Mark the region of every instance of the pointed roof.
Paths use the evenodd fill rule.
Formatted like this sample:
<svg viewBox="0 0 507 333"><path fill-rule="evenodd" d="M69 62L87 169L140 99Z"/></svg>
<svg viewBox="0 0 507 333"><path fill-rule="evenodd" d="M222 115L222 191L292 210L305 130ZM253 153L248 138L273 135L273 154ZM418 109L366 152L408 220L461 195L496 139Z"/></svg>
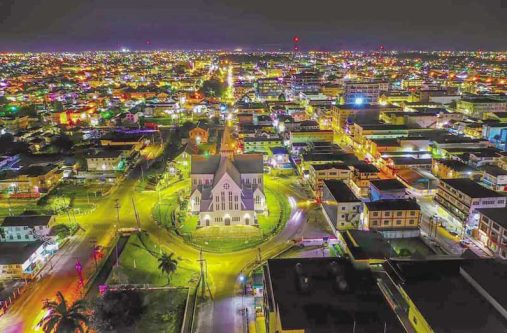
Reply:
<svg viewBox="0 0 507 333"><path fill-rule="evenodd" d="M225 174L228 174L235 183L240 187L241 187L241 175L237 168L234 165L229 158L225 157L222 157L219 164L218 168L215 174L213 183L213 187L222 179Z"/></svg>

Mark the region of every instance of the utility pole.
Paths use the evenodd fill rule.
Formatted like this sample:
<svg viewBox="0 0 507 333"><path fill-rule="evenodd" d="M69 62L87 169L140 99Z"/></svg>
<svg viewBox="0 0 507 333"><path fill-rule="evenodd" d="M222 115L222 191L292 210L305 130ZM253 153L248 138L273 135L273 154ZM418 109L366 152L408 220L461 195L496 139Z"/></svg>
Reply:
<svg viewBox="0 0 507 333"><path fill-rule="evenodd" d="M115 199L115 203L114 208L116 209L117 215L116 233L118 237L119 235L119 227L120 222L119 211L120 207L118 199ZM119 265L118 246L119 236L118 238L118 241L117 239L115 249L116 255L116 267L120 266Z"/></svg>
<svg viewBox="0 0 507 333"><path fill-rule="evenodd" d="M133 207L136 220L137 225L139 230L141 229L140 223L140 219L137 211L134 199L134 198L133 194L131 198Z"/></svg>
<svg viewBox="0 0 507 333"><path fill-rule="evenodd" d="M206 282L205 282L204 265L205 260L203 257L203 252L201 247L200 251L199 260L198 260L200 264L200 275L201 291L201 295L204 299L205 295L205 286Z"/></svg>

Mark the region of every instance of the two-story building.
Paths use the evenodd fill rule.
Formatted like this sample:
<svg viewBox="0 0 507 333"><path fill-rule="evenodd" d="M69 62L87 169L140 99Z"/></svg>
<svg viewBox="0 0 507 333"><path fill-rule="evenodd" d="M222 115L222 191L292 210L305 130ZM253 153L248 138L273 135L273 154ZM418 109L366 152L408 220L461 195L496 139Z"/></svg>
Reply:
<svg viewBox="0 0 507 333"><path fill-rule="evenodd" d="M49 236L51 227L55 219L53 215L22 215L18 216L10 216L6 217L0 226L3 230L5 237L3 238L0 233L0 241L11 242L23 242L39 240Z"/></svg>
<svg viewBox="0 0 507 333"><path fill-rule="evenodd" d="M397 179L381 179L370 181L370 191L369 196L372 201L383 200L409 199L407 187Z"/></svg>
<svg viewBox="0 0 507 333"><path fill-rule="evenodd" d="M328 163L324 164L309 164L308 181L312 189L319 198L320 194L322 187L325 180L341 180L347 183L350 181L351 176L352 172L350 168L346 164L340 163Z"/></svg>
<svg viewBox="0 0 507 333"><path fill-rule="evenodd" d="M351 185L352 190L360 197L364 197L368 196L370 185L370 181L379 179L379 171L374 165L362 163L352 166Z"/></svg>
<svg viewBox="0 0 507 333"><path fill-rule="evenodd" d="M501 208L506 206L506 198L504 195L482 186L470 179L466 178L458 178L456 179L441 179L439 185L438 191L435 197L435 201L453 217L455 221L450 221L458 224L459 229L464 229L469 232L477 227L479 222L479 215L477 210L481 208Z"/></svg>
<svg viewBox="0 0 507 333"><path fill-rule="evenodd" d="M488 248L498 256L503 259L507 259L507 208L488 208L478 209L479 217L479 225L477 238Z"/></svg>
<svg viewBox="0 0 507 333"><path fill-rule="evenodd" d="M369 229L378 231L386 238L401 238L418 237L420 232L419 227L421 216L421 212L419 204L415 200L407 199L397 199L393 200L383 200L368 202L364 202L363 213L363 225Z"/></svg>
<svg viewBox="0 0 507 333"><path fill-rule="evenodd" d="M327 219L335 230L343 230L349 228L358 228L360 221L360 216L362 205L361 200L357 198L345 182L338 180L325 180L322 190L322 208Z"/></svg>

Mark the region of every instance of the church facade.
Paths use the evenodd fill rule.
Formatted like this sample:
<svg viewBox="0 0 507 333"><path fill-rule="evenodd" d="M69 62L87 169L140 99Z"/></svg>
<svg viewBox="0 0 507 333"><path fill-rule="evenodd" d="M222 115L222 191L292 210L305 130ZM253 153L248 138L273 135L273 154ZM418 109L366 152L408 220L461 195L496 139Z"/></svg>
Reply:
<svg viewBox="0 0 507 333"><path fill-rule="evenodd" d="M262 154L232 155L225 156L221 154L207 157L194 155L191 160L191 177L192 187L189 205L191 213L199 215L199 227L210 226L249 225L257 225L257 215L267 213L266 198L264 192L263 165Z"/></svg>

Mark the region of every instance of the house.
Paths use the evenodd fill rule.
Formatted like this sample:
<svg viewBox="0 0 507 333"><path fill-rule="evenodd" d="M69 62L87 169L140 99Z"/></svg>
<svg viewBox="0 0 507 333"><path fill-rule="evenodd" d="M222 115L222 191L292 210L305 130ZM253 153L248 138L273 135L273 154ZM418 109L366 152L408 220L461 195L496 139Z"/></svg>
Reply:
<svg viewBox="0 0 507 333"><path fill-rule="evenodd" d="M62 178L63 174L58 165L52 164L46 164L44 165L31 165L23 167L18 171L6 172L2 175L0 175L0 191L3 192L8 193L10 198L35 198L40 196L40 193L45 193L47 192L59 183Z"/></svg>
<svg viewBox="0 0 507 333"><path fill-rule="evenodd" d="M202 143L208 143L209 135L209 130L206 126L198 125L198 126L194 128L189 131L189 137L190 139L193 143L198 145Z"/></svg>
<svg viewBox="0 0 507 333"><path fill-rule="evenodd" d="M475 175L476 176L480 175L480 171L460 161L452 159L434 159L432 163L432 173L436 176L441 179L460 178L471 178Z"/></svg>
<svg viewBox="0 0 507 333"><path fill-rule="evenodd" d="M0 241L11 242L23 242L40 240L49 235L51 226L56 218L51 215L21 215L19 216L10 216L6 217L0 226L3 230L5 234L5 238L0 237Z"/></svg>
<svg viewBox="0 0 507 333"><path fill-rule="evenodd" d="M263 169L263 159L261 154L249 154L225 156L217 155L207 157L192 155L190 176L192 186L190 200L190 212L199 215L199 227L215 225L221 226L238 225L257 225L257 214L263 214L267 212L266 198L264 192Z"/></svg>
<svg viewBox="0 0 507 333"><path fill-rule="evenodd" d="M470 232L478 226L479 216L477 209L484 208L499 208L506 207L506 200L505 196L492 190L482 186L472 180L465 178L459 178L457 179L441 179L435 201L453 217L455 221L451 221L458 225L459 229L465 228L466 231Z"/></svg>
<svg viewBox="0 0 507 333"><path fill-rule="evenodd" d="M375 230L379 232L386 238L406 238L419 236L419 226L421 218L421 212L420 207L415 200L407 199L396 199L394 200L383 200L368 202L364 202L363 213L364 219L362 224L370 230Z"/></svg>
<svg viewBox="0 0 507 333"><path fill-rule="evenodd" d="M86 160L88 171L95 172L103 172L120 171L125 169L124 152L120 150L115 150L110 149L106 150L99 150L86 157Z"/></svg>
<svg viewBox="0 0 507 333"><path fill-rule="evenodd" d="M350 181L351 176L352 172L350 168L346 164L340 163L327 163L325 164L310 164L309 169L308 177L308 181L312 189L316 194L318 198L320 196L322 187L325 180L341 180L347 183Z"/></svg>
<svg viewBox="0 0 507 333"><path fill-rule="evenodd" d="M408 199L409 196L407 190L406 186L402 184L399 180L395 179L381 179L370 181L370 198L372 201L383 200Z"/></svg>
<svg viewBox="0 0 507 333"><path fill-rule="evenodd" d="M360 222L360 215L362 206L362 202L355 195L347 185L347 184L339 180L325 180L322 189L322 208L326 217L335 230L341 230L349 228L357 228Z"/></svg>
<svg viewBox="0 0 507 333"><path fill-rule="evenodd" d="M292 258L290 259L269 259L264 268L264 319L267 333L354 332L379 332L400 333L405 331L382 295L373 274L369 269L356 267L348 260L341 258Z"/></svg>
<svg viewBox="0 0 507 333"><path fill-rule="evenodd" d="M483 173L482 182L485 186L492 189L496 191L507 192L507 170L494 165L487 165L480 168Z"/></svg>
<svg viewBox="0 0 507 333"><path fill-rule="evenodd" d="M31 278L38 269L42 265L43 261L49 250L45 248L45 244L41 241L36 241L32 242L0 242L0 280L7 280Z"/></svg>
<svg viewBox="0 0 507 333"><path fill-rule="evenodd" d="M263 136L261 137L247 137L243 139L244 151L246 153L254 152L261 153L267 153L269 150L271 148L283 146L283 140L278 136L271 136L267 137Z"/></svg>
<svg viewBox="0 0 507 333"><path fill-rule="evenodd" d="M503 259L507 259L507 208L486 208L478 209L479 217L479 225L477 238L488 248L499 257Z"/></svg>
<svg viewBox="0 0 507 333"><path fill-rule="evenodd" d="M362 163L352 166L351 187L355 193L359 196L364 197L368 196L370 185L370 181L379 179L379 170L375 166L371 164Z"/></svg>
<svg viewBox="0 0 507 333"><path fill-rule="evenodd" d="M290 163L288 150L284 147L270 147L269 149L271 158L270 159L270 164L275 168L284 168L291 167Z"/></svg>

